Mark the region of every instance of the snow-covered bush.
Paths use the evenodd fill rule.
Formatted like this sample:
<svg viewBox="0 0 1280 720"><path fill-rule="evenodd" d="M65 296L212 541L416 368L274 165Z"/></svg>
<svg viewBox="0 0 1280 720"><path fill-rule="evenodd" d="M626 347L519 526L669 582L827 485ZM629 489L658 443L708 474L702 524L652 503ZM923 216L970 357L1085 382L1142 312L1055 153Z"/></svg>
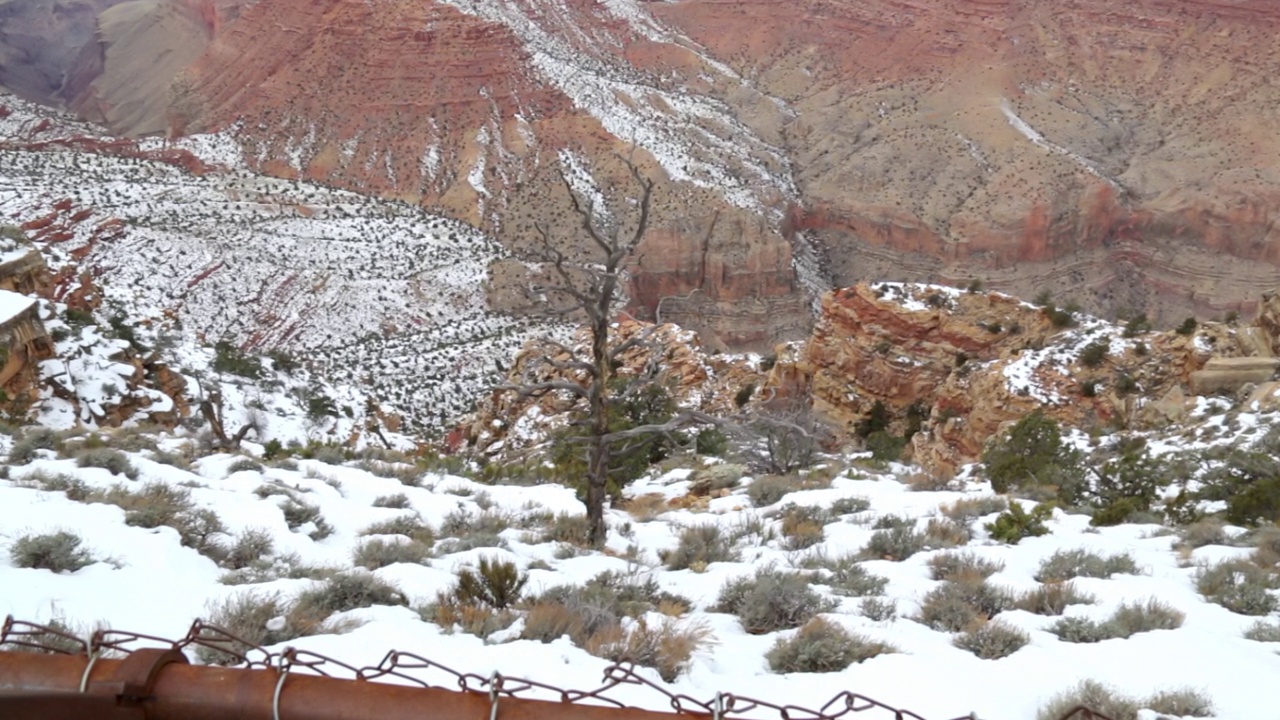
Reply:
<svg viewBox="0 0 1280 720"><path fill-rule="evenodd" d="M308 534L314 540L321 540L332 534L333 530L332 526L327 523L318 507L302 501L291 495L278 505L284 516L287 526L292 530L297 530L309 524L313 527Z"/></svg>
<svg viewBox="0 0 1280 720"><path fill-rule="evenodd" d="M841 671L853 664L879 655L897 651L891 646L851 633L840 625L820 617L814 617L789 638L779 638L767 653L766 658L771 670L778 673L816 673Z"/></svg>
<svg viewBox="0 0 1280 720"><path fill-rule="evenodd" d="M416 513L403 514L391 519L371 524L360 531L360 536L379 535L401 535L429 547L435 543L435 534L431 527L422 520L421 516Z"/></svg>
<svg viewBox="0 0 1280 720"><path fill-rule="evenodd" d="M90 551L82 547L82 539L76 534L66 531L60 531L52 533L24 535L14 542L10 550L10 558L15 566L21 568L47 569L56 573L65 572L73 572L91 564L95 561Z"/></svg>
<svg viewBox="0 0 1280 720"><path fill-rule="evenodd" d="M1262 642L1275 642L1280 643L1280 619L1270 621L1266 620L1258 620L1244 632L1243 637L1247 639Z"/></svg>
<svg viewBox="0 0 1280 720"><path fill-rule="evenodd" d="M956 636L952 641L955 647L969 651L980 659L998 659L1010 655L1030 642L1030 638L1028 634L1001 621L997 620L984 623L979 627Z"/></svg>
<svg viewBox="0 0 1280 720"><path fill-rule="evenodd" d="M274 540L272 535L269 531L258 528L250 528L237 535L235 540L227 550L226 555L221 564L224 568L231 570L238 570L246 568L261 561L274 552Z"/></svg>
<svg viewBox="0 0 1280 720"><path fill-rule="evenodd" d="M722 588L713 611L737 615L747 633L762 634L777 630L799 627L818 614L833 610L838 604L812 590L808 576L767 567L758 571L754 576L742 577L728 581Z"/></svg>

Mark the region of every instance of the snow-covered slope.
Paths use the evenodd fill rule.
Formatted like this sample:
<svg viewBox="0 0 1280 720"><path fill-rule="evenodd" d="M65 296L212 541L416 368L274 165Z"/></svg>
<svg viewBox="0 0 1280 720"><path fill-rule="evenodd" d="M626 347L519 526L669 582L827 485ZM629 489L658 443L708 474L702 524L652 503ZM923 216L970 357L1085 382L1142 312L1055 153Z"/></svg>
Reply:
<svg viewBox="0 0 1280 720"><path fill-rule="evenodd" d="M186 470L152 461L152 452L131 453L136 481L37 450L37 460L10 468L0 487L0 612L26 619L91 623L179 638L195 616L208 618L217 602L249 593L290 599L320 582L299 577L228 586L216 562L183 545L174 529L131 527L118 506L71 501L61 487L81 498L120 482L135 491L148 482L188 491L195 506L215 512L229 534L209 536L214 545L255 528L267 533L284 565L349 568L369 525L414 514L440 532L460 519L502 518L501 545L457 551L459 540L441 539L429 559L377 568L373 574L399 588L414 606L432 601L453 583L456 571L484 557L510 560L529 572L528 596L559 584L582 584L604 570L655 582L692 600L691 612L675 622L681 627L707 626L714 635L669 688L701 699L725 692L816 708L840 690L851 690L929 717L951 717L971 711L988 720L1032 718L1047 698L1085 678L1096 678L1137 696L1188 685L1213 700L1218 718L1272 718L1274 677L1280 677L1278 646L1241 637L1254 620L1205 601L1194 586L1195 562L1247 556L1251 549L1209 544L1186 554L1172 550L1170 535L1156 524L1090 528L1087 517L1054 512L1049 534L1010 545L990 541L983 516L973 520L968 552L1001 565L988 582L1015 592L1035 589L1040 564L1057 551L1079 549L1132 556L1138 571L1075 580L1075 587L1095 597L1092 603L1067 606L1065 616L1104 619L1122 604L1157 598L1186 615L1182 627L1089 644L1064 642L1047 630L1059 619L1016 609L999 612L999 621L1027 632L1030 643L1005 658L986 661L952 645L953 636L914 620L926 595L941 584L930 577L929 559L952 551L924 550L900 562L866 559L860 567L888 581L874 599L896 605L896 617L869 618L869 598L838 596L820 577L813 587L835 604L826 619L897 649L835 673L773 674L763 657L777 639L793 636L791 629L751 636L733 615L710 611L724 582L771 564L782 569L800 568L823 554L834 558L861 550L894 515L915 529L942 517L944 504L993 496L985 483L961 481L959 490L915 492L895 478L909 469L841 471L827 488L796 491L771 507L751 509L749 479L729 494L689 506L660 506L648 514L610 510L608 550L598 554L544 539L555 514L582 514L571 490L558 486L487 486L466 479L372 461L338 466L309 459L263 467L232 456L216 455L197 460ZM588 688L607 663L562 639L548 644L518 639L524 620L483 640L424 621L409 607L380 606L350 611L339 617L362 624L348 632L300 638L289 643L358 665L373 665L392 647L446 662L459 671L529 677L564 687ZM14 567L7 552L22 535L75 530L99 562L66 574ZM668 571L658 558L676 545L681 528L712 524L738 539L739 560ZM779 535L779 509L790 504L843 511L826 519L822 541L806 549L790 549ZM632 497L682 498L690 490L689 469L646 478L627 490ZM316 508L332 532L322 538L315 521L291 528L284 507L296 501ZM623 700L653 709L667 709L665 696L634 687ZM1252 429L1275 419L1245 413ZM178 451L181 440L161 440L162 450ZM640 669L644 676L660 683L656 670ZM141 587L147 587L147 603L136 602Z"/></svg>
<svg viewBox="0 0 1280 720"><path fill-rule="evenodd" d="M113 141L66 117L4 96L10 114L0 119L0 220L26 225L55 273L65 270L61 293L73 292L80 273L91 275L113 313L122 313L130 324L180 327L183 338L226 339L255 350L278 348L294 353L334 380L363 385L380 401L388 402L422 429L464 410L474 394L497 376L491 357L507 357L543 327L488 312L484 291L489 264L503 254L499 245L473 228L402 205L307 183L263 177L243 171L229 142L217 136L198 136L173 143Z"/></svg>

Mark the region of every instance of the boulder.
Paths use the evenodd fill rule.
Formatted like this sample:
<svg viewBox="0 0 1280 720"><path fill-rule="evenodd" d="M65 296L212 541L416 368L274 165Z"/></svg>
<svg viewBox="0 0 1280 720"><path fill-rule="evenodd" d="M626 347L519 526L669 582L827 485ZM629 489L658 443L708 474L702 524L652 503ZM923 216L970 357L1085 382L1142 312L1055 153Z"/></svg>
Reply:
<svg viewBox="0 0 1280 720"><path fill-rule="evenodd" d="M1257 385L1271 380L1280 364L1280 359L1267 357L1250 357L1228 358L1215 357L1209 360L1202 369L1191 373L1191 392L1196 395L1207 395L1221 392L1236 393L1245 385L1251 383Z"/></svg>

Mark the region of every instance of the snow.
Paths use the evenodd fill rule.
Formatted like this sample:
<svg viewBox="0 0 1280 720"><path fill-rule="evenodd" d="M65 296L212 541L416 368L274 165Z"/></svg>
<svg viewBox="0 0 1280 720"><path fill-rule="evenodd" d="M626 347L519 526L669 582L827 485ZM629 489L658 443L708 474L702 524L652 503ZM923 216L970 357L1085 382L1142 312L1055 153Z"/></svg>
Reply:
<svg viewBox="0 0 1280 720"><path fill-rule="evenodd" d="M5 290L0 290L0 323L5 323L29 309L36 301L30 297L17 293Z"/></svg>
<svg viewBox="0 0 1280 720"><path fill-rule="evenodd" d="M781 521L766 509L751 509L743 488L713 502L708 512L673 508L646 523L609 509L609 551L565 557L519 529L502 533L508 547L439 555L422 565L396 564L374 572L422 604L450 586L455 570L482 557L503 557L525 567L536 561L551 567L529 571L531 592L564 583L582 583L605 569L655 579L663 588L692 598L696 607L687 622L706 621L718 644L697 653L690 669L665 689L705 700L721 692L816 708L843 688L931 717L952 717L969 712L990 720L1029 718L1047 698L1084 678L1100 679L1135 696L1189 684L1211 696L1222 719L1268 718L1274 677L1280 677L1280 656L1273 645L1240 638L1253 619L1233 614L1197 596L1190 567L1150 525L1089 528L1087 518L1055 512L1049 534L1009 546L989 541L980 526L967 549L1005 565L990 582L1012 590L1031 589L1039 563L1058 550L1082 548L1106 554L1131 553L1142 574L1076 580L1077 587L1098 597L1095 604L1071 606L1067 614L1103 619L1122 603L1158 598L1187 614L1183 627L1094 644L1067 644L1046 630L1056 619L1010 610L1001 619L1030 633L1031 644L1001 660L981 660L951 645L951 637L910 619L933 586L926 563L937 551L920 553L903 562L865 561L865 568L888 579L885 598L897 604L898 618L876 622L860 615L861 600L842 597L831 620L900 649L837 673L777 675L769 672L762 656L784 632L748 636L733 617L708 611L723 582L769 564L787 568L814 551L837 555L861 548L871 536L873 519L894 513L922 525L946 502L990 494L988 486L971 482L961 491L913 492L886 472L855 470L839 475L829 488L793 493L784 503L825 506L842 497L868 498L873 509L828 523L825 542L807 551L788 551L777 542L746 541L741 562L713 563L703 572L664 570L658 553L674 545L681 527L711 523L729 529L755 517L774 527ZM0 552L24 534L74 529L102 562L67 574L13 567L6 552L0 553L0 613L37 621L59 618L178 638L194 618L208 615L208 603L247 591L297 595L314 581L286 579L235 587L218 584L222 572L212 561L181 545L174 530L128 527L115 506L72 502L60 493L40 491L27 478L67 474L96 489L123 479L47 453L27 466L14 466L0 484ZM488 486L460 477L430 473L415 488L356 468L302 459L296 469L277 467L228 473L235 456L216 455L197 461L189 472L133 455L139 480L188 487L196 503L214 511L233 533L256 527L270 532L279 553L296 553L303 563L347 568L362 527L412 512L436 527L452 512L502 512L516 518L538 512L581 514L572 490L558 485ZM407 608L377 607L345 614L365 624L344 634L302 638L289 643L358 666L376 664L390 648L416 653L483 677L494 671L564 687L591 689L607 664L562 640L545 645L517 639L519 626L484 641L463 633L447 633ZM295 488L307 502L318 506L335 533L319 542L287 527L275 496L260 500L252 491L265 482ZM688 486L689 468L640 480L626 493L677 496ZM649 709L668 710L666 697L642 687L625 687L618 698ZM1191 562L1235 556L1241 549L1207 546L1194 551ZM408 510L372 507L375 497L399 492L409 497ZM148 603L136 602L138 587L148 587ZM652 670L640 669L641 676L663 685Z"/></svg>

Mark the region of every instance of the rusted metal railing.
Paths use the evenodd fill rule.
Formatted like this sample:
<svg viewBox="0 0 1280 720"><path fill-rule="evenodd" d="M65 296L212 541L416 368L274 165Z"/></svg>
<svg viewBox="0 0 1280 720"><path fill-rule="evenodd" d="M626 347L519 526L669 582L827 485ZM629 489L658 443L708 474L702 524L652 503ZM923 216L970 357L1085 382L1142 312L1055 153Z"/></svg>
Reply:
<svg viewBox="0 0 1280 720"><path fill-rule="evenodd" d="M602 685L591 691L567 690L529 679L459 672L418 654L392 650L375 666L358 668L322 655L293 648L274 653L198 619L183 638L176 641L138 633L98 629L87 641L53 627L8 619L0 630L0 646L24 648L29 651L0 651L0 716L6 720L96 718L103 720L569 720L672 720L680 715L717 720L743 720L767 717L779 720L856 720L848 716L863 713L858 719L926 720L921 716L852 692L841 692L817 710L723 693L705 701L672 692L636 673L633 665L619 663L606 668ZM626 685L643 687L666 698L670 713L636 709L610 696L611 691ZM230 667L191 664L184 650L203 647L229 656L236 664ZM1110 720L1085 708L1076 708L1061 720ZM439 685L422 678L427 672L445 678ZM978 720L971 713L951 720Z"/></svg>

